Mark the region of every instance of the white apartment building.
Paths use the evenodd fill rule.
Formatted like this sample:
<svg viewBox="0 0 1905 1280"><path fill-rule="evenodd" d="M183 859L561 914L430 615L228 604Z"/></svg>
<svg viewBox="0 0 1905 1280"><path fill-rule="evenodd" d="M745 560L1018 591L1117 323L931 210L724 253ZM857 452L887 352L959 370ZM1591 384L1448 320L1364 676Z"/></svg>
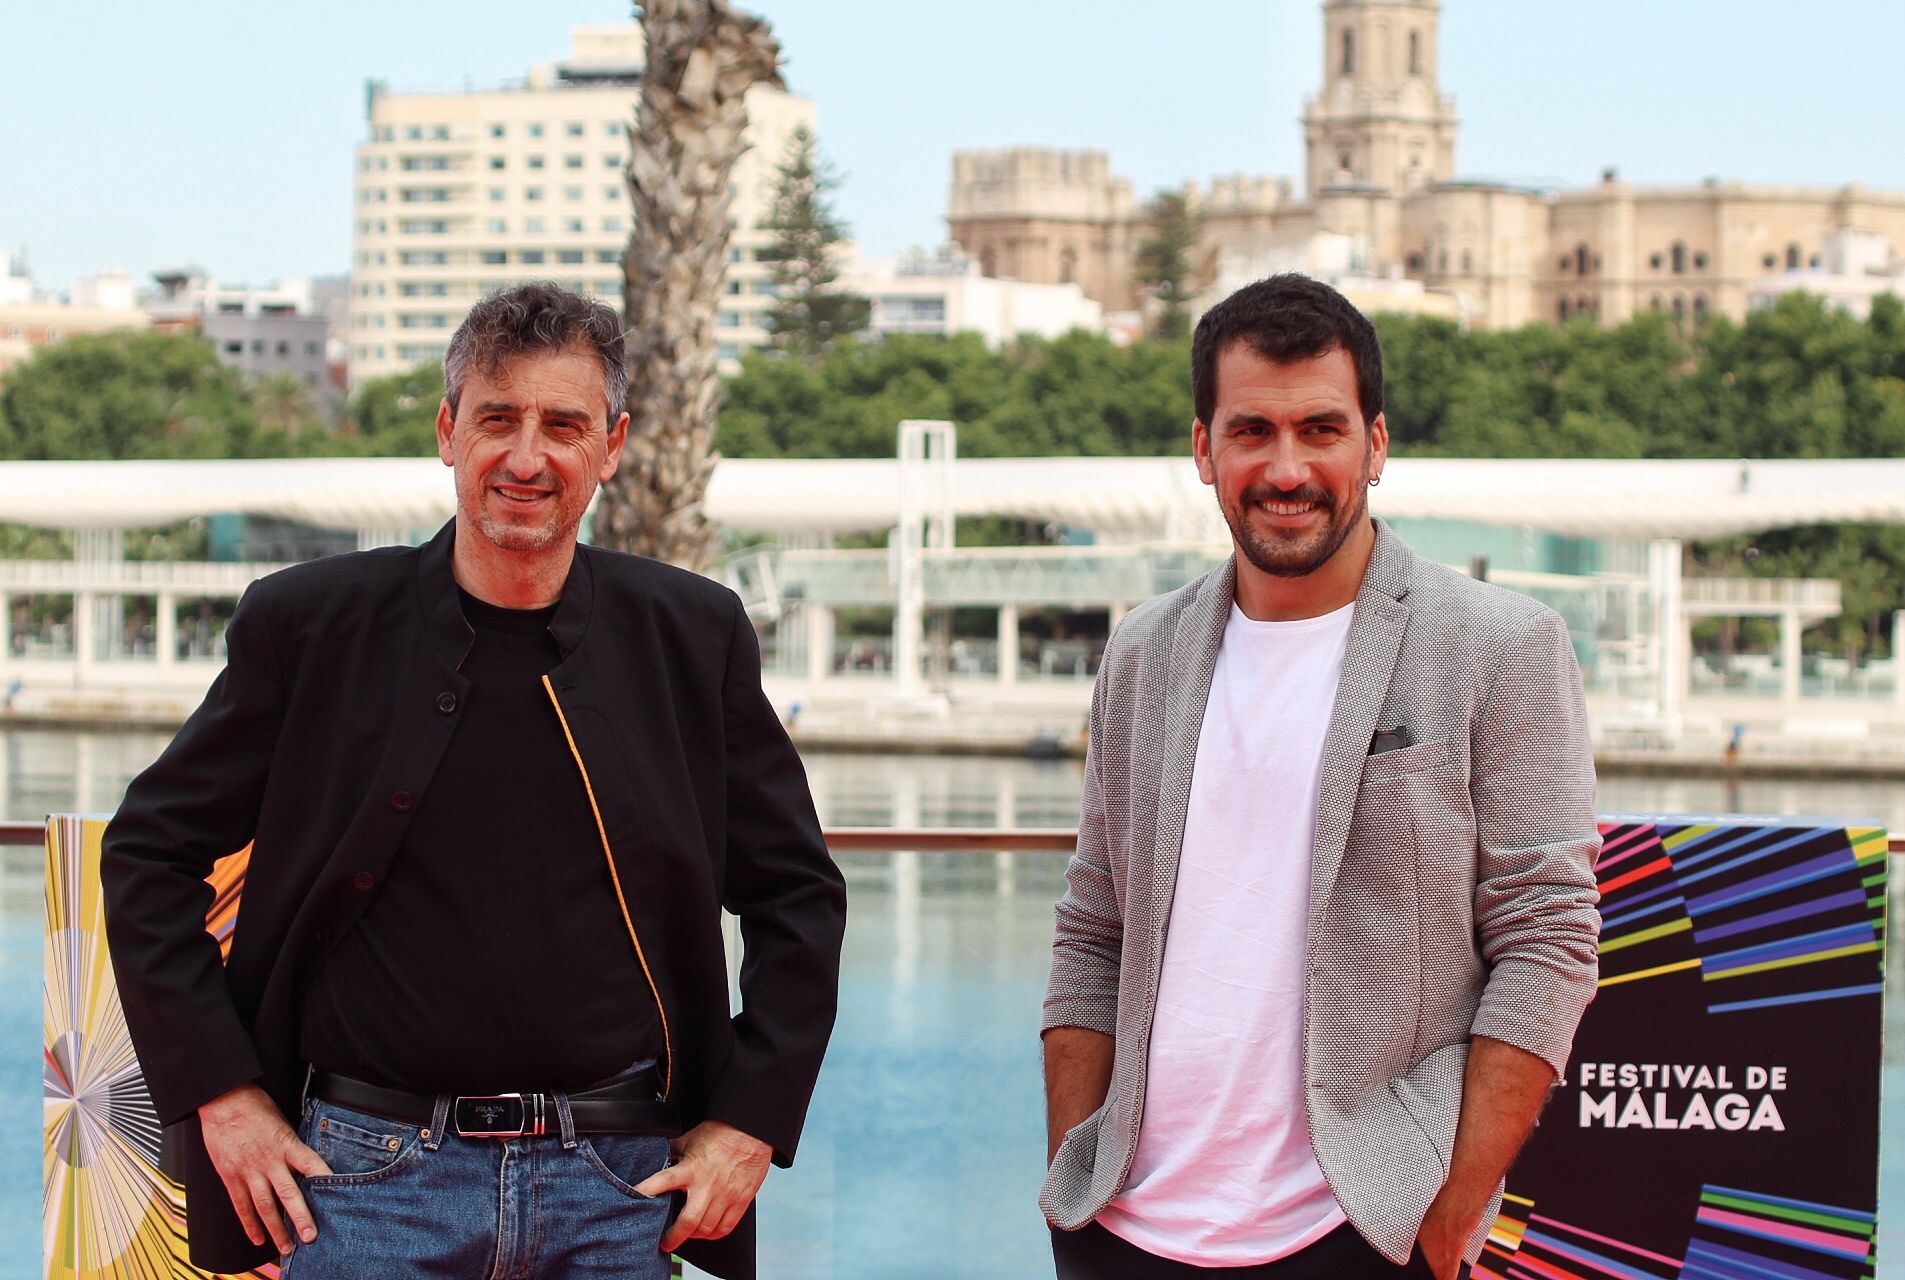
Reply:
<svg viewBox="0 0 1905 1280"><path fill-rule="evenodd" d="M1103 310L1077 283L1047 284L982 277L978 260L950 245L930 255L916 250L894 259L858 258L841 272L840 288L868 298L871 304L869 331L874 334L979 332L995 348L1025 333L1050 339L1076 328L1095 330L1103 328Z"/></svg>
<svg viewBox="0 0 1905 1280"><path fill-rule="evenodd" d="M1874 232L1845 228L1829 234L1817 265L1792 269L1782 274L1770 274L1754 282L1749 295L1749 311L1772 307L1781 295L1791 292L1807 292L1861 320L1868 318L1875 298L1889 293L1905 299L1905 260L1886 237Z"/></svg>
<svg viewBox="0 0 1905 1280"><path fill-rule="evenodd" d="M479 91L400 94L374 81L367 88L367 138L356 148L349 368L351 384L441 358L448 339L476 300L499 287L526 280L551 279L620 307L623 252L630 233L631 205L622 177L645 58L642 30L631 26L575 28L568 60L533 68L521 84ZM730 369L742 350L767 342L761 315L772 304L770 270L756 258L770 237L759 231L793 129L816 122L812 102L758 84L747 94L749 148L734 168L729 271L717 321L719 354Z"/></svg>

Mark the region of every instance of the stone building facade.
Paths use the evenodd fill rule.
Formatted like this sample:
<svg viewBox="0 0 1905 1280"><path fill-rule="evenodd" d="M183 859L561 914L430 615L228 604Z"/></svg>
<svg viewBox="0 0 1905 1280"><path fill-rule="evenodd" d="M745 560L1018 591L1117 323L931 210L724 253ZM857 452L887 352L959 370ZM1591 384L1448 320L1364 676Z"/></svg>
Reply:
<svg viewBox="0 0 1905 1280"><path fill-rule="evenodd" d="M1614 324L1650 307L1694 320L1710 314L1741 318L1769 273L1818 269L1828 240L1847 229L1873 234L1905 254L1905 195L1860 188L1798 188L1709 181L1686 187L1643 187L1623 182L1611 169L1593 188L1557 191L1459 178L1455 162L1458 114L1437 83L1440 0L1324 0L1323 82L1303 113L1307 188L1300 199L1287 178L1233 176L1184 187L1203 219L1198 283L1305 267L1317 236L1353 244L1348 280L1409 280L1450 299L1453 310L1470 326L1499 327L1580 316ZM955 152L948 218L951 238L980 261L986 273L1044 282L1075 281L1110 311L1138 309L1144 300L1131 261L1147 230L1144 208L1103 151L1017 150Z"/></svg>

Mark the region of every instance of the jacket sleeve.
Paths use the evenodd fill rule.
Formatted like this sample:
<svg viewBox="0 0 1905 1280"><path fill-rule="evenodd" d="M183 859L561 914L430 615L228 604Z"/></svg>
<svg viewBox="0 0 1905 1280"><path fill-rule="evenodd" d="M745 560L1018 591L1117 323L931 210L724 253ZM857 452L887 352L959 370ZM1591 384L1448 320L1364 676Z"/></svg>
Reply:
<svg viewBox="0 0 1905 1280"><path fill-rule="evenodd" d="M839 964L846 905L844 881L825 844L800 759L762 689L759 643L737 598L723 692L726 750L727 844L723 905L738 917L744 952L739 980L742 1010L733 1020L735 1046L711 1092L706 1114L771 1144L777 1164L790 1165L836 1014Z"/></svg>
<svg viewBox="0 0 1905 1280"><path fill-rule="evenodd" d="M227 663L200 705L158 759L134 780L104 836L101 865L107 939L127 1024L161 1122L171 1124L191 1114L200 1104L261 1075L259 1059L230 997L217 943L205 927L213 893L206 879L217 861L244 848L252 839L281 722L283 692L279 660L256 586L242 598L226 630Z"/></svg>
<svg viewBox="0 0 1905 1280"><path fill-rule="evenodd" d="M1041 1031L1061 1026L1080 1027L1115 1037L1123 922L1109 862L1103 776L1102 706L1111 663L1108 658L1094 687L1077 846L1066 873L1067 888L1055 906L1055 931L1047 990L1043 1006Z"/></svg>
<svg viewBox="0 0 1905 1280"><path fill-rule="evenodd" d="M1478 843L1474 912L1480 951L1490 970L1471 1031L1538 1054L1560 1075L1568 1057L1576 1027L1596 991L1598 972L1599 897L1594 867L1601 844L1594 812L1595 776L1579 670L1561 617L1543 609L1501 657L1473 728L1471 783Z"/></svg>

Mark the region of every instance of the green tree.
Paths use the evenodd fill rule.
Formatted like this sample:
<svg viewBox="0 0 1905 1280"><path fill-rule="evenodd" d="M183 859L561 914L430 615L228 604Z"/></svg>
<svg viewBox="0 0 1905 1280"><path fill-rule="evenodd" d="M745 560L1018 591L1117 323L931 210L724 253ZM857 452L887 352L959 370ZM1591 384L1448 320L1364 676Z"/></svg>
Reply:
<svg viewBox="0 0 1905 1280"><path fill-rule="evenodd" d="M2 442L11 457L25 459L208 458L257 455L257 448L279 444L278 437L262 438L240 375L218 362L211 345L195 335L133 331L74 336L44 348L10 372L3 400L8 430Z"/></svg>
<svg viewBox="0 0 1905 1280"><path fill-rule="evenodd" d="M772 263L775 301L764 322L778 350L811 359L839 338L865 330L871 318L871 304L866 298L838 288L838 257L848 229L833 211L830 196L841 180L819 156L815 136L802 124L790 136L787 152L779 168L772 204L760 226L775 237L760 253L761 260Z"/></svg>
<svg viewBox="0 0 1905 1280"><path fill-rule="evenodd" d="M349 405L348 421L361 451L374 456L428 456L436 452L435 421L445 390L441 365L428 361L403 372L366 380L359 386Z"/></svg>
<svg viewBox="0 0 1905 1280"><path fill-rule="evenodd" d="M1184 337L1189 331L1189 301L1194 292L1195 255L1201 236L1201 219L1183 191L1159 190L1146 205L1149 231L1137 248L1134 262L1138 283L1149 291L1160 307L1151 325L1152 336L1169 342Z"/></svg>
<svg viewBox="0 0 1905 1280"><path fill-rule="evenodd" d="M259 429L263 432L280 432L294 440L307 432L319 432L324 428L317 407L308 387L296 374L286 371L269 374L247 383L247 396Z"/></svg>

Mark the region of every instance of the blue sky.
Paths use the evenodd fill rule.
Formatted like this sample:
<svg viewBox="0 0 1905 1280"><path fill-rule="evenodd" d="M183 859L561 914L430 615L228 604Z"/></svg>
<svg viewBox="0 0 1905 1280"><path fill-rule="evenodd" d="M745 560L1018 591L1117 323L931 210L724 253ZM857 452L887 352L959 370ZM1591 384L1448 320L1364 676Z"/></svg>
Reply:
<svg viewBox="0 0 1905 1280"><path fill-rule="evenodd" d="M0 247L26 246L41 283L57 287L105 265L143 273L189 260L234 281L345 270L349 252L351 148L362 133L364 78L384 77L396 88L441 88L501 81L563 54L571 24L625 21L631 9L615 0L340 0L313 6L220 0L171 7L117 0L58 5L21 0L0 21ZM1139 191L1229 171L1301 175L1300 110L1322 76L1317 0L967 0L955 5L902 0L761 0L782 42L790 87L818 102L822 149L848 177L837 203L870 253L939 241L953 148L1027 144L1102 147ZM1466 175L1585 185L1610 163L1636 182L1696 181L1705 176L1905 189L1905 99L1900 90L1905 4L1884 0L1443 0L1442 82L1463 116L1457 166Z"/></svg>

